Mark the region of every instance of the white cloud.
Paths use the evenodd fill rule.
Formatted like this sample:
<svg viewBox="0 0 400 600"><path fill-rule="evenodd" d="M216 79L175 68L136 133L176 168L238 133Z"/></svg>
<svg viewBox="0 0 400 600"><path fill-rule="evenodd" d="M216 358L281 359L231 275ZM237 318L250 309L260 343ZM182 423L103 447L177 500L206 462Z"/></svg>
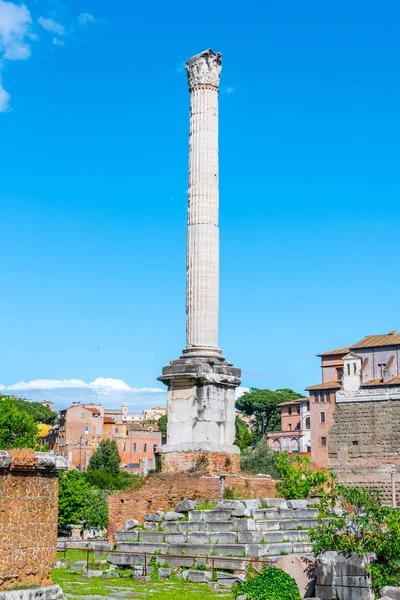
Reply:
<svg viewBox="0 0 400 600"><path fill-rule="evenodd" d="M95 22L94 16L89 13L81 13L78 17L78 22L83 25L85 25L91 22Z"/></svg>
<svg viewBox="0 0 400 600"><path fill-rule="evenodd" d="M52 380L54 379L40 379L32 380L28 382L22 381L0 389L6 389L10 391L43 390L67 389L76 388L80 388L97 391L104 390L110 391L129 392L136 394L160 393L165 393L165 390L160 388L132 388L122 380L118 379L100 377L89 383L76 379Z"/></svg>
<svg viewBox="0 0 400 600"><path fill-rule="evenodd" d="M53 37L52 44L53 42L53 45L63 46L65 45L64 41L56 37Z"/></svg>
<svg viewBox="0 0 400 600"><path fill-rule="evenodd" d="M226 90L228 94L231 94L235 92L236 91L234 87L227 87Z"/></svg>
<svg viewBox="0 0 400 600"><path fill-rule="evenodd" d="M7 387L1 384L0 385L0 390L5 390L6 388Z"/></svg>
<svg viewBox="0 0 400 600"><path fill-rule="evenodd" d="M240 398L243 394L251 390L250 389L250 388L242 386L241 386L236 389L236 399Z"/></svg>
<svg viewBox="0 0 400 600"><path fill-rule="evenodd" d="M18 5L11 2L7 2L0 0L0 56L5 60L25 60L30 57L31 52L30 45L25 41L28 33L29 27L32 22L30 12L24 4Z"/></svg>
<svg viewBox="0 0 400 600"><path fill-rule="evenodd" d="M27 382L22 381L7 387L8 390L21 390L44 389L50 389L73 388L88 388L89 385L78 379L55 380L45 379L38 379Z"/></svg>
<svg viewBox="0 0 400 600"><path fill-rule="evenodd" d="M129 391L131 390L130 386L120 379L106 378L101 377L96 379L88 385L92 388L106 388L116 390L125 391Z"/></svg>
<svg viewBox="0 0 400 600"><path fill-rule="evenodd" d="M131 391L134 393L165 393L166 391L165 389L157 388L148 388L144 387L146 388L131 388Z"/></svg>
<svg viewBox="0 0 400 600"><path fill-rule="evenodd" d="M2 83L0 78L0 112L5 112L8 110L10 97L9 93L3 88Z"/></svg>
<svg viewBox="0 0 400 600"><path fill-rule="evenodd" d="M38 23L46 30L57 34L61 36L65 35L65 27L51 18L47 18L41 17L38 19Z"/></svg>

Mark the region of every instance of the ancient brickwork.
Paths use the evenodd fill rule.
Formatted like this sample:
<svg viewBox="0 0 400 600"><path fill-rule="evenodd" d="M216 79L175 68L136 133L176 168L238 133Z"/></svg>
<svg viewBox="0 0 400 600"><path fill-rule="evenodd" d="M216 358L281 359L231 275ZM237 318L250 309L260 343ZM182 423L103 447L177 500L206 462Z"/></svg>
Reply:
<svg viewBox="0 0 400 600"><path fill-rule="evenodd" d="M181 500L186 498L195 499L201 502L207 500L219 501L220 497L220 481L218 476L198 473L162 473L149 476L144 486L138 490L126 490L117 494L109 496L109 541L113 544L115 532L121 529L124 522L130 519L136 519L142 523L144 514L161 510L171 510ZM226 476L223 488L228 489L241 498L276 498L276 481L266 476L256 476L248 474L231 474Z"/></svg>
<svg viewBox="0 0 400 600"><path fill-rule="evenodd" d="M396 475L397 501L400 502L400 400L389 400L376 402L371 401L340 403L336 404L334 415L334 423L330 431L329 448L329 464L336 472L342 481L351 485L359 485L375 487L381 490L385 502L391 502L391 472L395 471Z"/></svg>
<svg viewBox="0 0 400 600"><path fill-rule="evenodd" d="M12 589L18 586L47 586L52 584L50 572L56 560L58 493L58 471L66 468L65 460L45 453L34 453L30 451L0 451L0 590Z"/></svg>
<svg viewBox="0 0 400 600"><path fill-rule="evenodd" d="M170 452L163 455L162 468L163 472L180 472L201 466L204 471L216 473L240 473L240 454L231 454L220 452L208 452L204 453L198 452Z"/></svg>

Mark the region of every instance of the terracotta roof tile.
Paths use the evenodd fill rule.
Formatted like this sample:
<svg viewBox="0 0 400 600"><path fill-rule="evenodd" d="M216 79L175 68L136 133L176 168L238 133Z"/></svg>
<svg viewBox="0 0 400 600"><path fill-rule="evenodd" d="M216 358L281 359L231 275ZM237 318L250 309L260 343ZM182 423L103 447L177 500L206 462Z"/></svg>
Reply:
<svg viewBox="0 0 400 600"><path fill-rule="evenodd" d="M355 344L350 347L353 348L363 348L385 346L400 345L400 334L394 331L388 334L384 334L376 335L366 336L361 340Z"/></svg>
<svg viewBox="0 0 400 600"><path fill-rule="evenodd" d="M104 424L115 424L115 420L112 418L108 416L104 416Z"/></svg>
<svg viewBox="0 0 400 600"><path fill-rule="evenodd" d="M96 408L85 406L82 407L88 410L94 414L101 414L101 412Z"/></svg>
<svg viewBox="0 0 400 600"><path fill-rule="evenodd" d="M344 347L333 350L327 351L317 354L317 356L337 355L342 354L346 354L349 352L350 348L349 345L348 347Z"/></svg>
<svg viewBox="0 0 400 600"><path fill-rule="evenodd" d="M380 378L376 378L368 380L361 384L361 387L378 386L382 386L383 384L383 380Z"/></svg>
<svg viewBox="0 0 400 600"><path fill-rule="evenodd" d="M322 390L339 389L342 387L340 382L336 381L330 381L332 382L327 382L319 384L305 388L307 390L305 391Z"/></svg>

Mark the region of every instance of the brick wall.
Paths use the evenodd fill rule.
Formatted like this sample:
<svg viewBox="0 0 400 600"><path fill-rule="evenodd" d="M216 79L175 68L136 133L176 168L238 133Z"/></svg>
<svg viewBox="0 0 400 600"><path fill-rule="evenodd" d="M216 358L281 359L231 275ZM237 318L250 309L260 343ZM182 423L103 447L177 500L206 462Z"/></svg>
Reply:
<svg viewBox="0 0 400 600"><path fill-rule="evenodd" d="M121 529L124 522L131 518L136 519L143 523L143 514L150 512L155 512L159 510L172 510L179 501L186 498L199 500L200 504L204 500L211 500L218 501L220 497L220 485L219 476L213 476L208 474L192 473L158 473L149 476L144 486L138 490L128 490L109 496L109 541L113 544L115 532ZM243 498L249 498L276 497L276 481L270 478L241 473L226 475L225 484L225 489L230 489Z"/></svg>
<svg viewBox="0 0 400 600"><path fill-rule="evenodd" d="M391 502L391 472L396 471L397 500L400 504L400 401L396 400L375 402L371 401L340 403L336 405L334 415L334 423L330 431L329 448L329 464L336 472L342 481L351 485L358 485L376 487L381 490L384 502Z"/></svg>
<svg viewBox="0 0 400 600"><path fill-rule="evenodd" d="M66 468L64 460L45 453L34 453L30 451L0 451L0 590L12 589L17 586L44 586L51 585L50 571L56 560L58 493L58 471Z"/></svg>

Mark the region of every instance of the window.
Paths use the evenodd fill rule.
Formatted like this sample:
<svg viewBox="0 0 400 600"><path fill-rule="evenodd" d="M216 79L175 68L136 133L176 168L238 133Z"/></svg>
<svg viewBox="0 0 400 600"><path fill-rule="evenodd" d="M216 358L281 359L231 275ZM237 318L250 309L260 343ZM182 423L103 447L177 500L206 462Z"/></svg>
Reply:
<svg viewBox="0 0 400 600"><path fill-rule="evenodd" d="M320 397L320 402L323 403L325 402L325 396L324 392L321 392Z"/></svg>
<svg viewBox="0 0 400 600"><path fill-rule="evenodd" d="M306 430L310 430L310 417L307 417L305 420L305 426Z"/></svg>
<svg viewBox="0 0 400 600"><path fill-rule="evenodd" d="M80 416L82 417L80 418L85 418L85 414L83 413L82 412Z"/></svg>
<svg viewBox="0 0 400 600"><path fill-rule="evenodd" d="M89 430L89 426L85 426L84 429L84 434L89 434L90 432Z"/></svg>
<svg viewBox="0 0 400 600"><path fill-rule="evenodd" d="M157 451L157 444L153 444L153 452L156 453Z"/></svg>
<svg viewBox="0 0 400 600"><path fill-rule="evenodd" d="M330 403L331 400L330 396L330 392L326 392L326 402Z"/></svg>
<svg viewBox="0 0 400 600"><path fill-rule="evenodd" d="M321 412L320 415L320 421L323 425L326 421L326 417L325 412Z"/></svg>
<svg viewBox="0 0 400 600"><path fill-rule="evenodd" d="M119 434L120 433L120 429L119 428L115 428L115 434Z"/></svg>
<svg viewBox="0 0 400 600"><path fill-rule="evenodd" d="M357 374L357 367L356 363L353 363L353 366L354 374Z"/></svg>
<svg viewBox="0 0 400 600"><path fill-rule="evenodd" d="M292 413L292 408L290 405L288 408L288 414L291 415Z"/></svg>
<svg viewBox="0 0 400 600"><path fill-rule="evenodd" d="M126 451L126 444L124 441L123 446L123 451Z"/></svg>
<svg viewBox="0 0 400 600"><path fill-rule="evenodd" d="M281 450L281 444L279 440L277 439L273 441L273 448L275 452L277 452Z"/></svg>
<svg viewBox="0 0 400 600"><path fill-rule="evenodd" d="M299 443L297 439L292 439L290 444L291 446L291 450L294 454L295 453L299 452Z"/></svg>
<svg viewBox="0 0 400 600"><path fill-rule="evenodd" d="M306 411L310 411L310 403L309 400L306 404Z"/></svg>
<svg viewBox="0 0 400 600"><path fill-rule="evenodd" d="M317 391L314 395L314 399L317 404L319 401L319 395Z"/></svg>
<svg viewBox="0 0 400 600"><path fill-rule="evenodd" d="M322 448L326 448L327 443L325 442L327 442L327 438L325 437L321 437L320 440L320 444Z"/></svg>
<svg viewBox="0 0 400 600"><path fill-rule="evenodd" d="M338 368L337 371L337 380L340 381L342 380L343 376L343 370L342 368Z"/></svg>
<svg viewBox="0 0 400 600"><path fill-rule="evenodd" d="M297 414L300 414L300 405L298 405L297 408Z"/></svg>
<svg viewBox="0 0 400 600"><path fill-rule="evenodd" d="M347 375L350 375L350 365L348 362L347 367Z"/></svg>
<svg viewBox="0 0 400 600"><path fill-rule="evenodd" d="M288 427L289 431L292 431L292 424L289 424Z"/></svg>
<svg viewBox="0 0 400 600"><path fill-rule="evenodd" d="M377 365L379 370L380 378L383 378L383 372L386 365L387 364L379 364Z"/></svg>
<svg viewBox="0 0 400 600"><path fill-rule="evenodd" d="M143 452L146 453L147 451L147 444L145 444L147 443L143 444Z"/></svg>
<svg viewBox="0 0 400 600"><path fill-rule="evenodd" d="M132 451L135 452L136 452L136 443L133 443L132 446Z"/></svg>
<svg viewBox="0 0 400 600"><path fill-rule="evenodd" d="M115 416L114 419L117 424L119 420L119 417L117 416Z"/></svg>

